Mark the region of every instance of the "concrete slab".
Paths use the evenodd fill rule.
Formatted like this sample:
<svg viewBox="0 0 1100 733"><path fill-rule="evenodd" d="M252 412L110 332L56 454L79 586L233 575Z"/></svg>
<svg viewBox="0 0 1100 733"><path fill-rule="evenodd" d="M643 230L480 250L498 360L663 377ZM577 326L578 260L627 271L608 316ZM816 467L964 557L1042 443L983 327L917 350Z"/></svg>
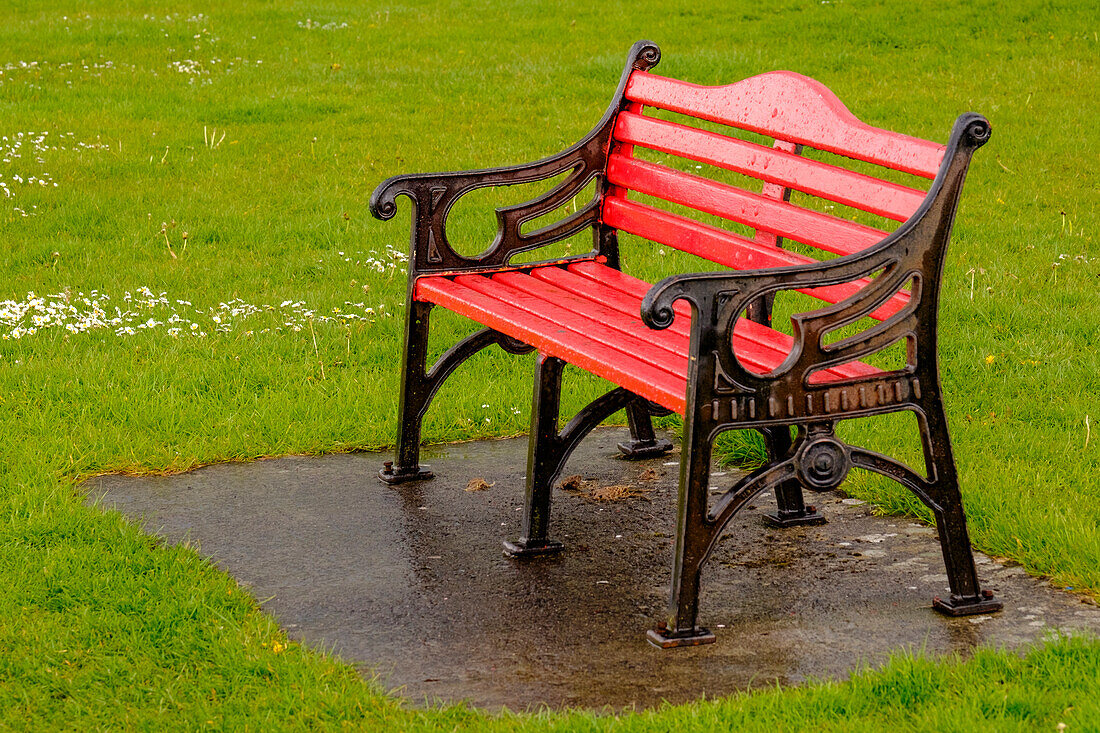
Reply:
<svg viewBox="0 0 1100 733"><path fill-rule="evenodd" d="M1000 614L948 620L931 610L930 598L948 591L935 531L903 519L873 517L865 504L834 493L812 498L830 520L825 526L780 530L766 528L758 517L771 497L734 519L704 573L700 619L719 635L716 645L661 651L646 643L643 632L664 614L670 576L678 456L635 463L614 459L625 431L606 428L587 438L565 471L583 476L578 490L554 492L553 535L568 545L561 556L519 562L502 557L500 542L519 533L526 451L524 439L457 444L425 454L438 476L433 481L388 488L374 477L383 456L367 453L214 466L163 479L103 476L86 482L89 500L100 499L172 542L189 541L252 591L293 637L379 672L385 684L416 703L463 700L492 709L573 706L619 709L717 696L753 686L798 683L812 676L842 677L860 664L881 664L893 650L915 647L934 654L969 651L982 644L1014 648L1041 640L1054 631L1100 631L1100 610L1027 575L1021 568L978 557L983 582L1006 602ZM737 477L731 473L713 478L715 488L730 486ZM467 491L472 478L490 486Z"/></svg>

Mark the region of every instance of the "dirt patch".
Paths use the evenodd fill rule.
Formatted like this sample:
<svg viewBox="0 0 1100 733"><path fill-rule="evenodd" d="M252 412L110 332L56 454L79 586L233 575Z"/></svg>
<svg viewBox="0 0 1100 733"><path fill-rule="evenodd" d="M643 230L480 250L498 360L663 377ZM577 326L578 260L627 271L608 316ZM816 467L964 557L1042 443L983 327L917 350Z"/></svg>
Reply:
<svg viewBox="0 0 1100 733"><path fill-rule="evenodd" d="M483 478L478 477L470 480L464 490L467 492L485 491L495 485L495 482L488 482Z"/></svg>
<svg viewBox="0 0 1100 733"><path fill-rule="evenodd" d="M590 502L616 502L636 499L649 500L648 495L654 490L627 484L601 485L597 479L585 480L580 474L567 477L558 487L566 492Z"/></svg>

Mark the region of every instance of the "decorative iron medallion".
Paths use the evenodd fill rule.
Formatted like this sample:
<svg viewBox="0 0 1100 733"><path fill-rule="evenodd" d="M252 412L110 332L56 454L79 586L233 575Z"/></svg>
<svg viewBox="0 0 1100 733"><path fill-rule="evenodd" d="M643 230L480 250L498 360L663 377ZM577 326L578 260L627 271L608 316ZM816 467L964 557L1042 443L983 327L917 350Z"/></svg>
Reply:
<svg viewBox="0 0 1100 733"><path fill-rule="evenodd" d="M851 462L846 445L834 437L824 436L805 441L796 455L797 474L806 487L816 491L829 491L838 487L846 477L851 467Z"/></svg>

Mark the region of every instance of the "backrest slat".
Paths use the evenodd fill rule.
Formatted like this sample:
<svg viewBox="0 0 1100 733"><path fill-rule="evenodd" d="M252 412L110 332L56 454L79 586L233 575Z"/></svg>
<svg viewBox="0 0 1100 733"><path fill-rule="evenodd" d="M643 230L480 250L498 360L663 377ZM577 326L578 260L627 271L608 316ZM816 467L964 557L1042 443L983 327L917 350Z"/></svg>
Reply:
<svg viewBox="0 0 1100 733"><path fill-rule="evenodd" d="M657 76L642 70L632 72L625 87L626 106L617 115L608 153L601 221L610 227L696 255L735 269L779 268L809 264L820 259L814 252L782 250L782 239L841 256L857 253L882 241L889 233L878 226L910 219L927 197L911 179L899 184L897 172L934 180L946 151L943 145L861 123L823 84L793 72L771 72L725 86L707 87ZM868 284L867 278L847 283L801 291L832 304L853 296ZM880 320L899 312L911 299L903 288L871 315ZM748 237L699 219L700 212L751 228ZM689 174L680 163L654 163L652 153L698 164ZM841 157L821 160L801 155L805 147ZM844 217L870 221L867 214L880 218L874 227ZM836 206L850 207L848 215L832 211ZM738 175L720 174L716 167ZM675 205L669 211L660 201ZM683 116L673 118L661 110ZM771 139L758 142L758 134ZM791 191L800 195L792 202Z"/></svg>
<svg viewBox="0 0 1100 733"><path fill-rule="evenodd" d="M809 264L816 261L803 255L757 242L724 230L616 196L608 196L604 208L604 221L620 230L654 241L666 243L676 249L700 256L734 269L755 269ZM865 279L840 284L800 291L829 303L835 303L855 294L869 282ZM884 320L900 310L909 302L909 292L900 291L870 315L877 320Z"/></svg>
<svg viewBox="0 0 1100 733"><path fill-rule="evenodd" d="M760 193L765 197L788 202L792 192L792 188L774 181L764 180ZM754 236L753 241L770 245L779 248L782 244L782 238L777 236L772 232L762 229L757 229ZM802 151L802 146L784 140L776 139L773 143L773 149L797 156Z"/></svg>
<svg viewBox="0 0 1100 733"><path fill-rule="evenodd" d="M627 99L644 105L679 113L802 144L825 151L929 178L935 178L946 147L933 142L870 126L857 119L825 86L810 78L788 71L776 71L756 76L727 86L707 87L637 71L630 77L625 92Z"/></svg>
<svg viewBox="0 0 1100 733"><path fill-rule="evenodd" d="M917 208L925 196L924 192L787 152L739 139L638 114L624 112L618 116L614 139L758 178L770 184L776 184L897 221L905 221Z"/></svg>
<svg viewBox="0 0 1100 733"><path fill-rule="evenodd" d="M881 240L887 233L881 230L799 207L720 183L645 161L624 157L612 152L608 159L607 178L611 184L676 203L753 227L836 254L845 255L859 251Z"/></svg>

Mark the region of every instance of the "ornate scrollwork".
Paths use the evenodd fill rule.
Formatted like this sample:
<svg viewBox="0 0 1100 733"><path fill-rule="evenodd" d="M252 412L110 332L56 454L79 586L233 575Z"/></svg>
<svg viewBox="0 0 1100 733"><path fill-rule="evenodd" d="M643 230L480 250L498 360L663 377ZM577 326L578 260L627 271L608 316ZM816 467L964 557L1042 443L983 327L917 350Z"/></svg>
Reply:
<svg viewBox="0 0 1100 733"><path fill-rule="evenodd" d="M850 471L852 464L847 446L831 435L822 435L803 442L796 453L795 459L798 476L806 487L816 491L829 491L839 486Z"/></svg>
<svg viewBox="0 0 1100 733"><path fill-rule="evenodd" d="M397 210L396 203L392 194L385 200L372 200L370 203L370 210L375 217L381 220L389 220L395 215Z"/></svg>
<svg viewBox="0 0 1100 733"><path fill-rule="evenodd" d="M497 337L497 343L502 350L509 354L516 355L524 355L533 352L535 348L513 337L498 332Z"/></svg>
<svg viewBox="0 0 1100 733"><path fill-rule="evenodd" d="M647 71L658 64L661 58L661 52L659 47L655 43L648 41L640 41L635 44L631 50L631 55L634 59L632 65L635 70Z"/></svg>
<svg viewBox="0 0 1100 733"><path fill-rule="evenodd" d="M991 126L987 119L978 115L973 115L973 119L969 120L966 125L966 135L976 147L983 145L990 139L991 133Z"/></svg>
<svg viewBox="0 0 1100 733"><path fill-rule="evenodd" d="M555 223L527 233L522 232L523 225L559 208L605 171L610 139L616 118L625 101L625 88L632 72L651 69L660 59L660 49L650 41L638 41L631 49L614 98L598 124L579 142L559 153L531 163L483 170L399 176L384 181L373 193L369 209L376 218L387 220L396 215L396 196L404 195L412 199L416 212L413 218L413 249L410 261L410 272L496 269L508 265L513 256L559 241L599 223L599 200L595 199L579 210ZM453 250L447 238L446 221L451 207L466 193L480 188L530 183L549 179L568 172L565 180L546 193L529 201L497 209L498 229L496 236L481 255L467 258Z"/></svg>
<svg viewBox="0 0 1100 733"><path fill-rule="evenodd" d="M642 320L650 328L659 330L667 328L671 326L675 318L675 314L674 310L670 304L653 305L648 307L643 301L642 312Z"/></svg>

